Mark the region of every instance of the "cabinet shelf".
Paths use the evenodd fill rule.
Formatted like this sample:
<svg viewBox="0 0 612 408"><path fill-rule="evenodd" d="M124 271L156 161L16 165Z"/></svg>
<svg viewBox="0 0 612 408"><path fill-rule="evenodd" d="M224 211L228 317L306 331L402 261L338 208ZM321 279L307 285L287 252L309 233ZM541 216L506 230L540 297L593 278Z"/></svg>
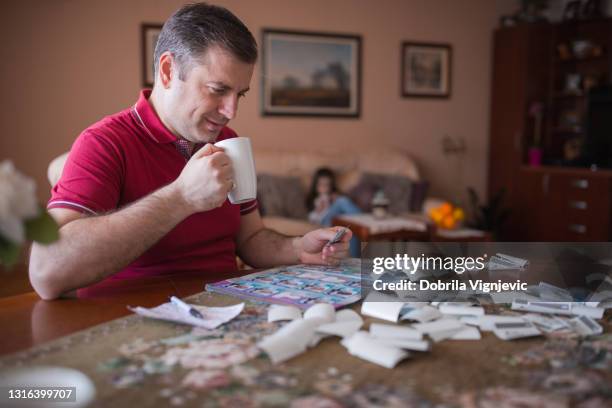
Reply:
<svg viewBox="0 0 612 408"><path fill-rule="evenodd" d="M584 130L582 128L576 127L557 127L552 130L553 133L558 134L565 134L580 135L584 134Z"/></svg>
<svg viewBox="0 0 612 408"><path fill-rule="evenodd" d="M557 99L565 99L580 98L584 98L587 94L583 92L559 92L553 95L553 97Z"/></svg>
<svg viewBox="0 0 612 408"><path fill-rule="evenodd" d="M607 62L608 56L604 54L603 55L591 56L580 58L575 57L567 59L562 59L558 57L554 61L563 65L568 65L584 63L599 62Z"/></svg>

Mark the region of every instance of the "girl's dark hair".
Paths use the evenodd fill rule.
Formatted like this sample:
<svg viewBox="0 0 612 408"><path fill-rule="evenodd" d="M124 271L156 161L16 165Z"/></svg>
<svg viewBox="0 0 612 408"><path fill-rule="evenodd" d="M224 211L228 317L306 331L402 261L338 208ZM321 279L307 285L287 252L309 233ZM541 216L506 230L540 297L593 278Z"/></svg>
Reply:
<svg viewBox="0 0 612 408"><path fill-rule="evenodd" d="M337 193L338 191L336 183L336 179L335 174L331 169L326 167L318 168L313 176L313 177L310 189L308 194L306 198L306 206L309 212L314 209L314 202L318 195L317 188L317 184L319 179L323 177L328 177L331 181L331 193Z"/></svg>

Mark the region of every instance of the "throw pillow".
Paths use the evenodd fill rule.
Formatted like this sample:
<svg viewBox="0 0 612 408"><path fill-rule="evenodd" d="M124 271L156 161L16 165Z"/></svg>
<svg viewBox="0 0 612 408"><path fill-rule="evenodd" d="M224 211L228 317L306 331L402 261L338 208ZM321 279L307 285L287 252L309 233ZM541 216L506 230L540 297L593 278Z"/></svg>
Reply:
<svg viewBox="0 0 612 408"><path fill-rule="evenodd" d="M410 211L410 206L412 186L412 180L404 176L392 175L383 175L383 190L389 201L389 212L392 214L400 214Z"/></svg>
<svg viewBox="0 0 612 408"><path fill-rule="evenodd" d="M257 177L257 194L261 215L278 216L300 219L307 219L307 211L305 205L305 193L298 177L286 177L267 174L259 174Z"/></svg>
<svg viewBox="0 0 612 408"><path fill-rule="evenodd" d="M362 210L365 212L371 212L371 203L374 195L381 187L379 178L372 174L368 173L363 173L359 181L347 194L352 201Z"/></svg>
<svg viewBox="0 0 612 408"><path fill-rule="evenodd" d="M411 193L410 208L410 212L416 212L420 213L423 209L423 205L427 196L429 185L429 181L413 181Z"/></svg>
<svg viewBox="0 0 612 408"><path fill-rule="evenodd" d="M411 179L403 176L371 173L363 173L359 182L348 194L351 199L365 212L371 212L371 202L374 195L378 190L383 190L390 202L389 211L394 214L398 214L410 211L411 205L411 196L413 183Z"/></svg>

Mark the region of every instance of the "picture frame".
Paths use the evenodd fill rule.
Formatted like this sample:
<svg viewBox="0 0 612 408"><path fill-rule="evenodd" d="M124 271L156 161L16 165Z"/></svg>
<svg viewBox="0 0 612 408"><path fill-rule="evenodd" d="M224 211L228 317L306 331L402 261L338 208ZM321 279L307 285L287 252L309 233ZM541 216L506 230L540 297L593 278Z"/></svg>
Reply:
<svg viewBox="0 0 612 408"><path fill-rule="evenodd" d="M444 43L408 42L403 42L401 46L401 96L406 97L433 98L450 98L451 94L452 66L452 45Z"/></svg>
<svg viewBox="0 0 612 408"><path fill-rule="evenodd" d="M142 84L144 88L152 88L154 83L154 53L157 40L163 26L163 24L155 23L143 23L141 26L141 51L142 58L141 62L142 70Z"/></svg>
<svg viewBox="0 0 612 408"><path fill-rule="evenodd" d="M358 118L361 114L361 36L357 35L322 32L298 31L291 31L275 29L263 29L262 34L262 75L261 98L263 116L353 117Z"/></svg>

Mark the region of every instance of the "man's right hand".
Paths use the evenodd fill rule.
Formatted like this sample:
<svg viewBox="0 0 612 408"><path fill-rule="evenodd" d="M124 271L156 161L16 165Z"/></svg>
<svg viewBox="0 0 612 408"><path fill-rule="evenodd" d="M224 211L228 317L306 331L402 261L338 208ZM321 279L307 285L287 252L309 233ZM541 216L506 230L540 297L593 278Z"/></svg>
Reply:
<svg viewBox="0 0 612 408"><path fill-rule="evenodd" d="M177 179L173 183L185 203L194 213L197 212L207 211L219 207L226 201L228 192L233 188L233 181L234 175L231 161L222 149L211 144L207 144L194 154L188 162Z"/></svg>

